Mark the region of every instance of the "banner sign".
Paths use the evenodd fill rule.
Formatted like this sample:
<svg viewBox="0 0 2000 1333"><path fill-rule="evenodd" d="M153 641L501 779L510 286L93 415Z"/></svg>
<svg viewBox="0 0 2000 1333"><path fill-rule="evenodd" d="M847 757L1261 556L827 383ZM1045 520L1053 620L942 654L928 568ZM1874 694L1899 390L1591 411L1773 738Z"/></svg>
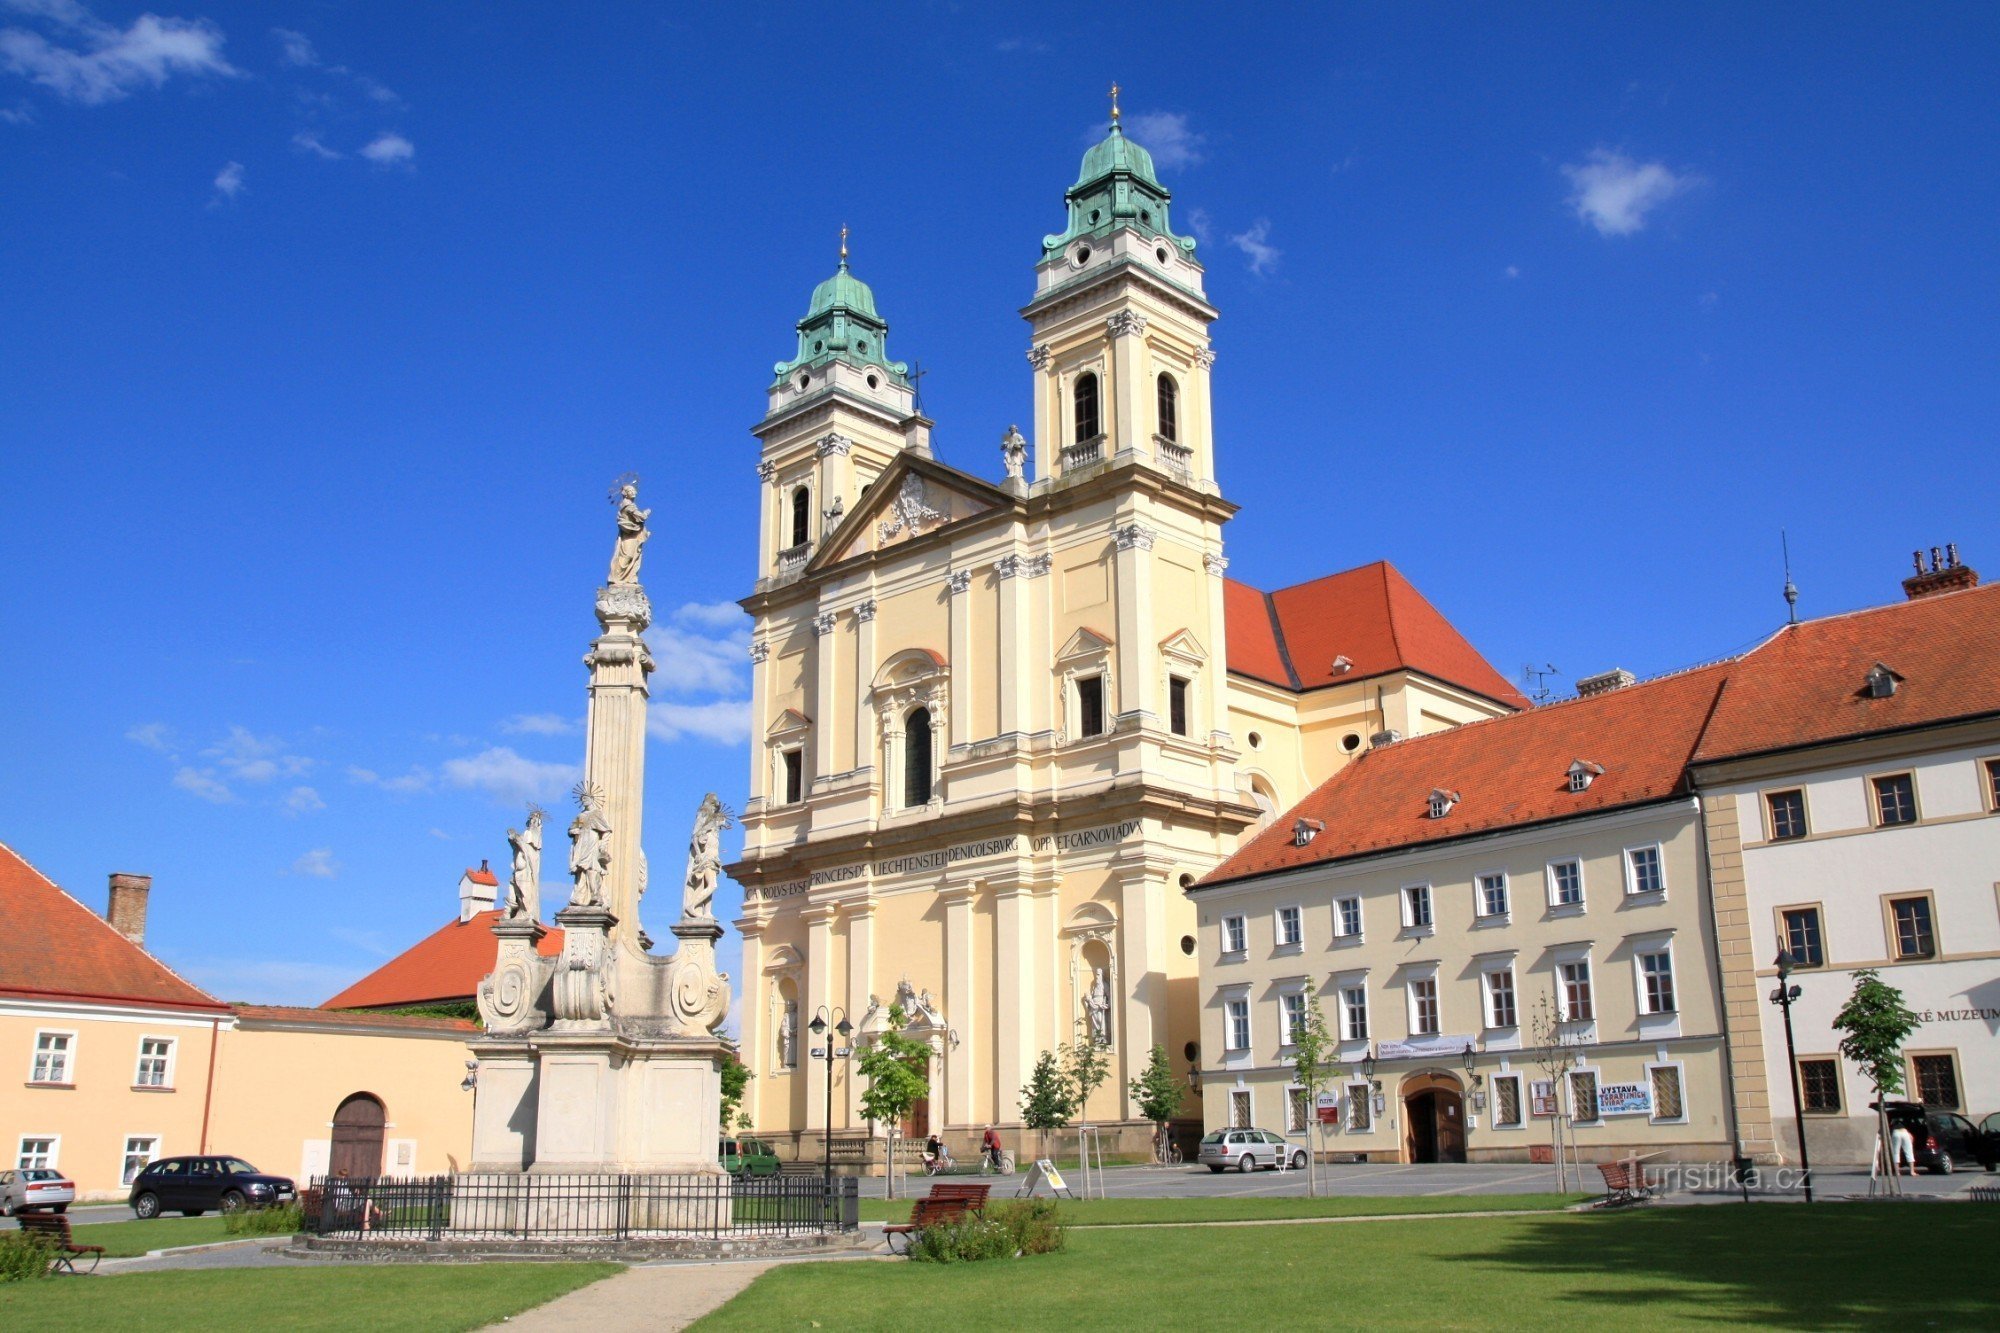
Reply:
<svg viewBox="0 0 2000 1333"><path fill-rule="evenodd" d="M1603 1083L1598 1087L1598 1103L1600 1114L1606 1116L1651 1114L1654 1108L1649 1083Z"/></svg>
<svg viewBox="0 0 2000 1333"><path fill-rule="evenodd" d="M769 901L795 896L825 885L854 882L869 877L878 879L943 869L957 863L1019 852L1022 842L1020 835L1008 835L955 846L814 871L805 878L746 889L745 898ZM1121 843L1141 830L1141 821L1133 820L1104 827L1032 838L1031 849L1035 852L1069 852Z"/></svg>
<svg viewBox="0 0 2000 1333"><path fill-rule="evenodd" d="M1405 1040L1379 1040L1376 1045L1377 1059L1416 1059L1458 1055L1465 1051L1476 1049L1476 1039L1469 1036L1432 1035L1411 1037Z"/></svg>

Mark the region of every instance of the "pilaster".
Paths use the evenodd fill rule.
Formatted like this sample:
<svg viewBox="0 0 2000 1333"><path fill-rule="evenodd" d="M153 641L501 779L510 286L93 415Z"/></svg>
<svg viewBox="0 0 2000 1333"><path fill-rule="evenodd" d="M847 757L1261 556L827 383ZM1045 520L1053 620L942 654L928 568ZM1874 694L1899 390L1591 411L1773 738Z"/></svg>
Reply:
<svg viewBox="0 0 2000 1333"><path fill-rule="evenodd" d="M845 1007L856 1023L868 1009L874 966L874 944L875 902L871 896L843 902L842 909L846 920L848 950ZM843 1124L851 1129L863 1123L859 1103L862 1080L849 1076L843 1100Z"/></svg>
<svg viewBox="0 0 2000 1333"><path fill-rule="evenodd" d="M1129 456L1141 451L1140 441L1151 433L1141 428L1151 419L1141 395L1146 363L1145 330L1148 322L1146 317L1129 308L1123 308L1106 319L1106 331L1110 342L1109 429L1111 433L1109 453ZM1150 460L1152 451L1148 447L1143 454Z"/></svg>
<svg viewBox="0 0 2000 1333"><path fill-rule="evenodd" d="M994 1068L996 1102L1025 1086L1034 1058L1035 1048L1033 982L1035 973L1036 939L1033 928L1035 899L1027 884L1001 886L995 896L995 949L994 972L995 999Z"/></svg>
<svg viewBox="0 0 2000 1333"><path fill-rule="evenodd" d="M824 1008L837 1002L831 997L832 930L835 908L828 904L815 904L802 910L799 915L807 927L807 950L803 1023L807 1023ZM824 1082L820 1077L807 1078L807 1120L804 1128L810 1130L823 1128L827 1123L827 1106ZM836 1040L830 1032L825 1040Z"/></svg>
<svg viewBox="0 0 2000 1333"><path fill-rule="evenodd" d="M1167 1033L1165 878L1142 867L1119 874L1118 1007L1119 1028L1113 1033L1118 1051L1113 1073L1118 1082L1120 1113L1125 1120L1138 1115L1131 1097L1129 1082L1140 1075L1155 1043L1165 1043Z"/></svg>
<svg viewBox="0 0 2000 1333"><path fill-rule="evenodd" d="M939 897L944 909L944 1008L960 1035L960 1047L947 1053L942 1124L973 1124L976 1118L972 1095L972 1073L981 1058L982 1035L969 1018L975 1011L973 967L973 892L968 885L953 885L940 890Z"/></svg>
<svg viewBox="0 0 2000 1333"><path fill-rule="evenodd" d="M1749 923L1747 887L1742 860L1738 802L1729 796L1704 795L1701 799L1722 1006L1730 1066L1730 1078L1739 1153L1773 1161L1777 1152L1772 1123L1772 1102L1764 1048L1763 1022L1765 1006L1757 976Z"/></svg>
<svg viewBox="0 0 2000 1333"><path fill-rule="evenodd" d="M939 752L941 762L951 751L960 751L970 743L973 712L972 701L983 684L978 668L982 665L972 661L971 642L972 595L970 590L974 576L971 570L958 570L951 574L948 583L949 611L949 647L952 694L949 708L947 740L951 750Z"/></svg>
<svg viewBox="0 0 2000 1333"><path fill-rule="evenodd" d="M835 612L823 611L814 619L815 647L813 657L815 711L811 735L813 760L811 778L816 779L836 771L833 752L834 720L839 714L837 658L839 626Z"/></svg>
<svg viewBox="0 0 2000 1333"><path fill-rule="evenodd" d="M1122 714L1135 711L1157 717L1153 664L1158 644L1152 641L1155 622L1152 612L1152 550L1157 534L1139 522L1122 521L1114 532L1118 637L1116 647L1118 670L1116 711Z"/></svg>
<svg viewBox="0 0 2000 1333"><path fill-rule="evenodd" d="M769 1082L774 1062L772 1054L772 1035L766 1027L770 1006L768 983L763 971L765 950L763 936L766 923L760 920L739 919L735 924L742 938L742 988L743 1002L740 1019L740 1056L753 1075L744 1089L741 1105L753 1125L762 1126L760 1086ZM733 1126L723 1125L724 1133L730 1132Z"/></svg>

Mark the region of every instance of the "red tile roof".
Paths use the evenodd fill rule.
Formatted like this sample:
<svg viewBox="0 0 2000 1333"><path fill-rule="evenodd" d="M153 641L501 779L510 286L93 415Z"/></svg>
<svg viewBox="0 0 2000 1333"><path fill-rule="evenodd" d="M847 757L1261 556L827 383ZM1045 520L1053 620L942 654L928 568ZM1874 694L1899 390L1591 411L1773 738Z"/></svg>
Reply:
<svg viewBox="0 0 2000 1333"><path fill-rule="evenodd" d="M231 1007L240 1019L253 1024L301 1024L315 1026L363 1027L388 1031L426 1031L471 1032L480 1029L477 1023L462 1019L355 1011L340 1012L313 1008L238 1004Z"/></svg>
<svg viewBox="0 0 2000 1333"><path fill-rule="evenodd" d="M2000 583L1788 626L1747 654L1725 688L1715 721L1695 759L1708 761L2000 712ZM1868 671L1879 662L1903 678L1892 697L1870 699L1863 688Z"/></svg>
<svg viewBox="0 0 2000 1333"><path fill-rule="evenodd" d="M498 909L478 913L465 922L454 920L325 1002L322 1008L343 1010L387 1008L473 998L480 981L492 971L498 947L490 927L503 913ZM543 956L554 957L560 952L563 931L551 928L537 946Z"/></svg>
<svg viewBox="0 0 2000 1333"><path fill-rule="evenodd" d="M1225 582L1225 614L1231 671L1292 690L1311 690L1409 669L1516 708L1529 708L1530 701L1494 669L1391 563L1380 561L1266 594L1230 579ZM1352 665L1336 674L1334 660L1344 655Z"/></svg>
<svg viewBox="0 0 2000 1333"><path fill-rule="evenodd" d="M1417 737L1365 752L1273 823L1202 881L1203 886L1292 868L1664 799L1682 789L1684 771L1727 672L1716 666ZM1580 758L1605 769L1582 793L1568 791L1567 769ZM1459 801L1443 819L1428 818L1428 794L1438 788L1458 793ZM1301 817L1319 820L1325 827L1304 847L1294 845L1293 824Z"/></svg>
<svg viewBox="0 0 2000 1333"><path fill-rule="evenodd" d="M2000 584L1788 626L1740 657L1595 695L1469 724L1367 751L1278 819L1203 880L1204 886L1293 868L1665 799L1685 789L1691 764L1872 735L1958 719L2000 714ZM1868 670L1879 661L1903 678L1894 696L1871 700L1863 689ZM1605 769L1581 794L1567 791L1566 769L1579 758ZM1443 819L1429 819L1426 798L1435 787L1460 793L1460 801ZM1293 824L1303 816L1325 826L1306 847L1293 846Z"/></svg>
<svg viewBox="0 0 2000 1333"><path fill-rule="evenodd" d="M468 879L475 883L487 886L498 887L497 876L483 863L480 868L467 868L464 873L464 878Z"/></svg>
<svg viewBox="0 0 2000 1333"><path fill-rule="evenodd" d="M0 994L55 999L157 1005L226 1013L227 1006L186 981L63 890L5 844L0 844Z"/></svg>

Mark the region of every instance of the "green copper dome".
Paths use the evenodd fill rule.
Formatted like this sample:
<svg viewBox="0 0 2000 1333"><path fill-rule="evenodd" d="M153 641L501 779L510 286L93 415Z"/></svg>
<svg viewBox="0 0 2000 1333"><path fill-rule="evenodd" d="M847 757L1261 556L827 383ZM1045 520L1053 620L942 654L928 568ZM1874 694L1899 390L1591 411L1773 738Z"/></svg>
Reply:
<svg viewBox="0 0 2000 1333"><path fill-rule="evenodd" d="M879 316L871 288L851 273L845 254L845 235L843 231L842 257L835 274L815 286L806 317L796 325L799 336L797 355L791 360L778 362L773 369L778 380L838 360L857 367L877 367L907 388L907 365L887 359L886 346L887 323Z"/></svg>
<svg viewBox="0 0 2000 1333"><path fill-rule="evenodd" d="M1106 138L1090 148L1083 157L1078 179L1065 194L1069 217L1065 231L1044 238L1044 254L1062 250L1080 236L1103 236L1120 227L1132 228L1147 236L1165 238L1189 256L1194 252L1195 240L1173 234L1169 222L1170 192L1158 181L1151 153L1125 135L1115 118Z"/></svg>

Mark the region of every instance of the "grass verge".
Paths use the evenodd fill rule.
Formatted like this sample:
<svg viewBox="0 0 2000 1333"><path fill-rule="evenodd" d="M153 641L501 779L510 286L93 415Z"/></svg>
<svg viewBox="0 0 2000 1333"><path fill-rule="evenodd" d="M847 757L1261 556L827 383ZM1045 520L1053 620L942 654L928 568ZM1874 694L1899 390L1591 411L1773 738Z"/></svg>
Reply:
<svg viewBox="0 0 2000 1333"><path fill-rule="evenodd" d="M1154 1225L1241 1221L1290 1220L1335 1217L1427 1215L1510 1210L1556 1210L1591 1197L1587 1195L1531 1194L1421 1197L1405 1196L1380 1197L1358 1196L1263 1198L1129 1198L1059 1202L1059 1220L1067 1226ZM859 1201L862 1221L907 1221L912 1207L910 1200L864 1200ZM1008 1198L1009 1192L996 1188L991 1198Z"/></svg>
<svg viewBox="0 0 2000 1333"><path fill-rule="evenodd" d="M0 1326L43 1330L275 1328L290 1330L367 1330L371 1333L438 1333L479 1328L548 1301L620 1270L617 1264L500 1264L454 1265L399 1265L316 1268L194 1270L38 1281L0 1286Z"/></svg>
<svg viewBox="0 0 2000 1333"><path fill-rule="evenodd" d="M243 1238L226 1234L223 1216L207 1216L198 1218L166 1218L143 1221L126 1221L72 1226L77 1243L105 1246L106 1258L132 1257L145 1254L156 1249L196 1245Z"/></svg>
<svg viewBox="0 0 2000 1333"><path fill-rule="evenodd" d="M1733 1323L1802 1330L1855 1326L1970 1328L1993 1326L1992 1296L1976 1274L1990 1268L1994 1224L1977 1205L1762 1204L1695 1206L1535 1217L1455 1218L1376 1226L1072 1231L1063 1254L953 1266L819 1263L775 1268L695 1327L702 1333L755 1329L898 1330L930 1327L944 1310L956 1326L1109 1330L1231 1327L1706 1328ZM1899 1257L1920 1253L1933 1280L1912 1280Z"/></svg>

